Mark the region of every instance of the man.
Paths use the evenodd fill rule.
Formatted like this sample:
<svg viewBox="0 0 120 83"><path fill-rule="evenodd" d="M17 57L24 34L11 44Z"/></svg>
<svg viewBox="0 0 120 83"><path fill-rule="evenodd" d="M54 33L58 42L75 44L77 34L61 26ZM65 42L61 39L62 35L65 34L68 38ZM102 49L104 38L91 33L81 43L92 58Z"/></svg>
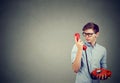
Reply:
<svg viewBox="0 0 120 83"><path fill-rule="evenodd" d="M92 79L90 75L90 71L91 72L96 68L107 68L106 61L106 50L103 46L99 45L96 41L99 34L99 26L96 24L91 22L89 23L88 23L84 26L82 30L83 30L83 36L84 36L86 41L85 42L84 44L87 46L86 52L85 54L85 51L83 49L83 41L80 39L77 41L75 36L75 45L74 45L71 53L71 57L72 67L74 71L76 74L76 79L75 83L100 83L100 80L97 79L97 80ZM101 77L97 77L100 78L104 79L104 77L106 76L99 76ZM87 61L86 59L86 55L87 53ZM87 67L87 63L88 61L88 65ZM89 70L88 72L88 68L89 66Z"/></svg>

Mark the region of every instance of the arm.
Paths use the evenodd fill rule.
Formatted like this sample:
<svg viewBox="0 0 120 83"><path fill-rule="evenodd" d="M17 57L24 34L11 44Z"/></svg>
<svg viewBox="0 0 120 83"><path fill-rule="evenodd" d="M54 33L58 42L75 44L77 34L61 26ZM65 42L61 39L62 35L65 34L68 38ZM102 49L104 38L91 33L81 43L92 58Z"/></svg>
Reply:
<svg viewBox="0 0 120 83"><path fill-rule="evenodd" d="M72 64L72 68L76 74L78 72L81 66L81 60L83 47L83 43L79 38L79 41L76 40L76 38L75 38L75 42L77 47L77 51L72 53L76 53L73 55L75 55L74 59L75 58Z"/></svg>
<svg viewBox="0 0 120 83"><path fill-rule="evenodd" d="M106 50L105 48L103 56L100 62L101 68L106 69L107 67L107 63L106 65L107 59L107 55ZM107 79L108 78L106 73L104 73L100 75L98 75L96 76L100 79Z"/></svg>
<svg viewBox="0 0 120 83"><path fill-rule="evenodd" d="M81 65L81 63L82 51L81 50L77 50L76 56L74 62L72 64L72 68L76 74L79 70Z"/></svg>
<svg viewBox="0 0 120 83"><path fill-rule="evenodd" d="M107 68L107 53L105 48L104 53L104 54L100 62L101 66L101 68Z"/></svg>

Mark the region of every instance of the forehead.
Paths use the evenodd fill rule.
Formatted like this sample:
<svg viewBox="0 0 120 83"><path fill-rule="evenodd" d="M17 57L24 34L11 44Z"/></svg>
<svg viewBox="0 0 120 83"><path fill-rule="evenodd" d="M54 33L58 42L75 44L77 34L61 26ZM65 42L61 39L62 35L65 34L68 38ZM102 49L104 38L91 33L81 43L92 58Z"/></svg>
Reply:
<svg viewBox="0 0 120 83"><path fill-rule="evenodd" d="M94 30L92 29L87 29L83 32L90 33L94 33Z"/></svg>

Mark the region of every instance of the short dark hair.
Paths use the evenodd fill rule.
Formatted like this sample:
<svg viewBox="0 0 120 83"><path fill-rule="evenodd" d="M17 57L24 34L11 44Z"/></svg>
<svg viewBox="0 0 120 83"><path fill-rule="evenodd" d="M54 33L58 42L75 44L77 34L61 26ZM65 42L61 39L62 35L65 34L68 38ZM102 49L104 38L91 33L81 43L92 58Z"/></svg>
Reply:
<svg viewBox="0 0 120 83"><path fill-rule="evenodd" d="M88 29L93 29L95 33L99 32L99 26L96 24L92 22L90 22L85 25L84 26L82 30L84 31Z"/></svg>

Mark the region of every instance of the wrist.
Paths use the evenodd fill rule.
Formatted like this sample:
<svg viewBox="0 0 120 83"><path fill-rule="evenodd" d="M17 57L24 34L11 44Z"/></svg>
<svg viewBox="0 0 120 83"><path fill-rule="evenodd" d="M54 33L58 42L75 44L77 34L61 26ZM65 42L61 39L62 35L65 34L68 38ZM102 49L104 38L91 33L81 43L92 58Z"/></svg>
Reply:
<svg viewBox="0 0 120 83"><path fill-rule="evenodd" d="M84 47L77 47L78 51L81 51L83 48Z"/></svg>
<svg viewBox="0 0 120 83"><path fill-rule="evenodd" d="M84 48L78 48L78 52L81 52L83 49Z"/></svg>

